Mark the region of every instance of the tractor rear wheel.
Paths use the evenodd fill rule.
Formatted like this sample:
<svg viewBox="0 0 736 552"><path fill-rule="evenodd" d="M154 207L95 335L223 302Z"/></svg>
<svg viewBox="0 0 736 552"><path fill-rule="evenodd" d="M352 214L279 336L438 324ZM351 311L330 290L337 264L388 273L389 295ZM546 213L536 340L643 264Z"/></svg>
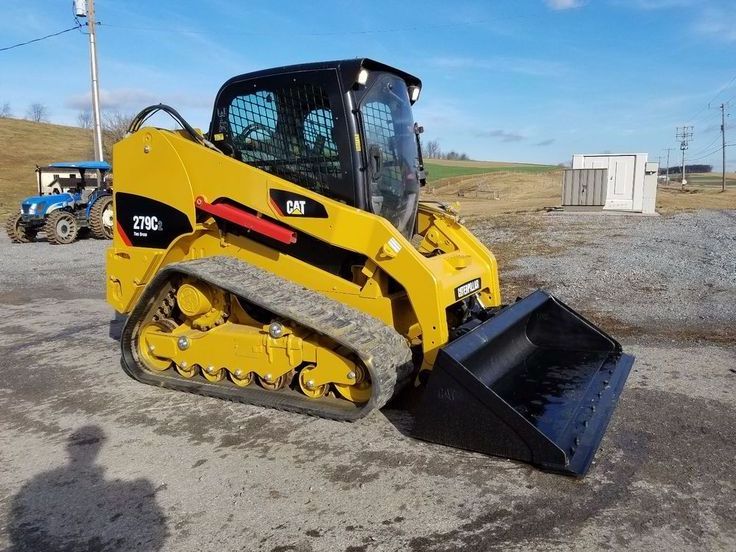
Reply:
<svg viewBox="0 0 736 552"><path fill-rule="evenodd" d="M97 199L90 209L89 220L89 227L94 238L99 239L112 239L114 219L113 210L113 198L109 195L105 195Z"/></svg>
<svg viewBox="0 0 736 552"><path fill-rule="evenodd" d="M79 227L75 217L72 213L65 211L53 211L46 219L44 227L48 242L55 245L64 244L69 244L76 240L79 231Z"/></svg>
<svg viewBox="0 0 736 552"><path fill-rule="evenodd" d="M34 241L36 238L37 230L26 228L22 223L22 218L20 214L16 214L9 217L6 222L5 227L8 236L12 243L26 243Z"/></svg>

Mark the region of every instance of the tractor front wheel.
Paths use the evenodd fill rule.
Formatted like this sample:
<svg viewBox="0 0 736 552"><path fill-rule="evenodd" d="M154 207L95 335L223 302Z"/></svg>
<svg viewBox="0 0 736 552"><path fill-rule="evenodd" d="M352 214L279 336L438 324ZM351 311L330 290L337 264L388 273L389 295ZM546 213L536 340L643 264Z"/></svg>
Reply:
<svg viewBox="0 0 736 552"><path fill-rule="evenodd" d="M27 228L22 224L22 217L20 213L10 216L7 220L5 226L7 234L12 243L27 243L35 240L37 231L35 229Z"/></svg>
<svg viewBox="0 0 736 552"><path fill-rule="evenodd" d="M64 244L69 244L75 241L78 235L79 229L75 216L71 213L66 211L53 211L47 218L45 222L44 228L48 242L55 245Z"/></svg>
<svg viewBox="0 0 736 552"><path fill-rule="evenodd" d="M89 220L89 227L94 238L99 239L112 239L114 218L113 211L113 198L109 195L105 195L97 199L90 209Z"/></svg>

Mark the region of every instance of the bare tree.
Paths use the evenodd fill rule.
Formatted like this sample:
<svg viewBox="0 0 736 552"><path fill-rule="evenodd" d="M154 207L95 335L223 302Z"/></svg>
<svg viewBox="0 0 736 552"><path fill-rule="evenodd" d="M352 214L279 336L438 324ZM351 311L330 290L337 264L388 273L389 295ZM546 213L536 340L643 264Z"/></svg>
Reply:
<svg viewBox="0 0 736 552"><path fill-rule="evenodd" d="M80 112L77 117L79 127L84 129L88 129L92 128L92 115L90 111L84 111Z"/></svg>
<svg viewBox="0 0 736 552"><path fill-rule="evenodd" d="M440 145L438 140L431 140L426 143L426 153L428 158L441 158L441 152Z"/></svg>
<svg viewBox="0 0 736 552"><path fill-rule="evenodd" d="M104 143L104 151L105 155L108 160L112 159L112 146L124 137L135 115L131 114L125 114L118 111L111 111L103 114L102 119L102 125L104 133L103 139Z"/></svg>
<svg viewBox="0 0 736 552"><path fill-rule="evenodd" d="M9 102L4 102L0 108L0 118L11 118L12 114L11 107Z"/></svg>
<svg viewBox="0 0 736 552"><path fill-rule="evenodd" d="M26 115L26 119L36 122L48 122L48 108L43 104L37 102L30 105Z"/></svg>
<svg viewBox="0 0 736 552"><path fill-rule="evenodd" d="M108 138L114 142L121 140L125 135L134 117L132 114L124 114L118 111L111 111L104 114L102 118L102 125L104 130L108 136Z"/></svg>

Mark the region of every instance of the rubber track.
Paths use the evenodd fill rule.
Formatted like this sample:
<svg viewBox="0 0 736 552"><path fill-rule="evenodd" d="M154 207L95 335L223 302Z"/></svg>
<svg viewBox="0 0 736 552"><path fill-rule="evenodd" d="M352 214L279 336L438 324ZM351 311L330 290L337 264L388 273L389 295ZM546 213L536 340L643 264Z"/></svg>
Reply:
<svg viewBox="0 0 736 552"><path fill-rule="evenodd" d="M374 409L381 408L396 393L410 381L413 368L411 353L405 339L392 328L375 318L257 267L231 257L215 256L208 258L172 264L161 270L146 288L127 321L121 335L123 369L133 378L144 383L229 400L346 421L359 419ZM172 369L157 374L148 370L137 360L136 347L138 328L158 306L171 281L180 276L192 277L224 289L246 301L268 310L278 318L290 320L329 337L339 344L355 352L365 365L371 377L373 394L369 401L361 406L339 398L310 399L294 390L268 391L254 384L242 389L226 382L213 384L198 377L189 380L176 375Z"/></svg>

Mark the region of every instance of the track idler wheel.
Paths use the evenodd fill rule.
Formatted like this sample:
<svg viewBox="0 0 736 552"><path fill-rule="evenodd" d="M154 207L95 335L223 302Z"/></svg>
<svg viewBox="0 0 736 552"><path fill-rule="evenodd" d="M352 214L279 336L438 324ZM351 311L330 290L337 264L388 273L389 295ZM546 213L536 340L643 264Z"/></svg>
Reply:
<svg viewBox="0 0 736 552"><path fill-rule="evenodd" d="M187 379L190 379L197 375L199 370L199 366L195 364L195 365L190 366L183 362L182 365L176 365L175 368L178 374Z"/></svg>
<svg viewBox="0 0 736 552"><path fill-rule="evenodd" d="M356 403L365 403L370 399L372 391L372 386L364 368L362 366L356 365L355 370L355 379L356 383L351 385L335 384L335 388L341 396L350 401Z"/></svg>
<svg viewBox="0 0 736 552"><path fill-rule="evenodd" d="M201 372L204 378L208 381L212 383L216 383L222 381L226 374L226 370L223 368L217 369L213 366L209 366L205 368L202 368Z"/></svg>
<svg viewBox="0 0 736 552"><path fill-rule="evenodd" d="M288 386L291 380L292 372L290 372L279 377L275 378L270 374L266 374L266 375L262 377L258 377L259 384L265 389L273 391L279 390L284 388Z"/></svg>
<svg viewBox="0 0 736 552"><path fill-rule="evenodd" d="M241 369L239 369L234 372L229 372L230 379L236 386L241 387L246 387L252 383L254 379L254 375L253 372L247 372Z"/></svg>
<svg viewBox="0 0 736 552"><path fill-rule="evenodd" d="M299 386L302 392L309 398L316 399L324 397L327 393L329 389L329 384L315 385L314 381L309 379L306 371L302 370L299 376Z"/></svg>
<svg viewBox="0 0 736 552"><path fill-rule="evenodd" d="M155 347L149 342L148 338L151 334L165 332L170 332L177 326L175 322L166 319L162 319L148 324L143 327L140 333L138 341L138 351L141 358L146 367L154 371L164 371L171 367L172 363L171 359L157 357L155 353Z"/></svg>

